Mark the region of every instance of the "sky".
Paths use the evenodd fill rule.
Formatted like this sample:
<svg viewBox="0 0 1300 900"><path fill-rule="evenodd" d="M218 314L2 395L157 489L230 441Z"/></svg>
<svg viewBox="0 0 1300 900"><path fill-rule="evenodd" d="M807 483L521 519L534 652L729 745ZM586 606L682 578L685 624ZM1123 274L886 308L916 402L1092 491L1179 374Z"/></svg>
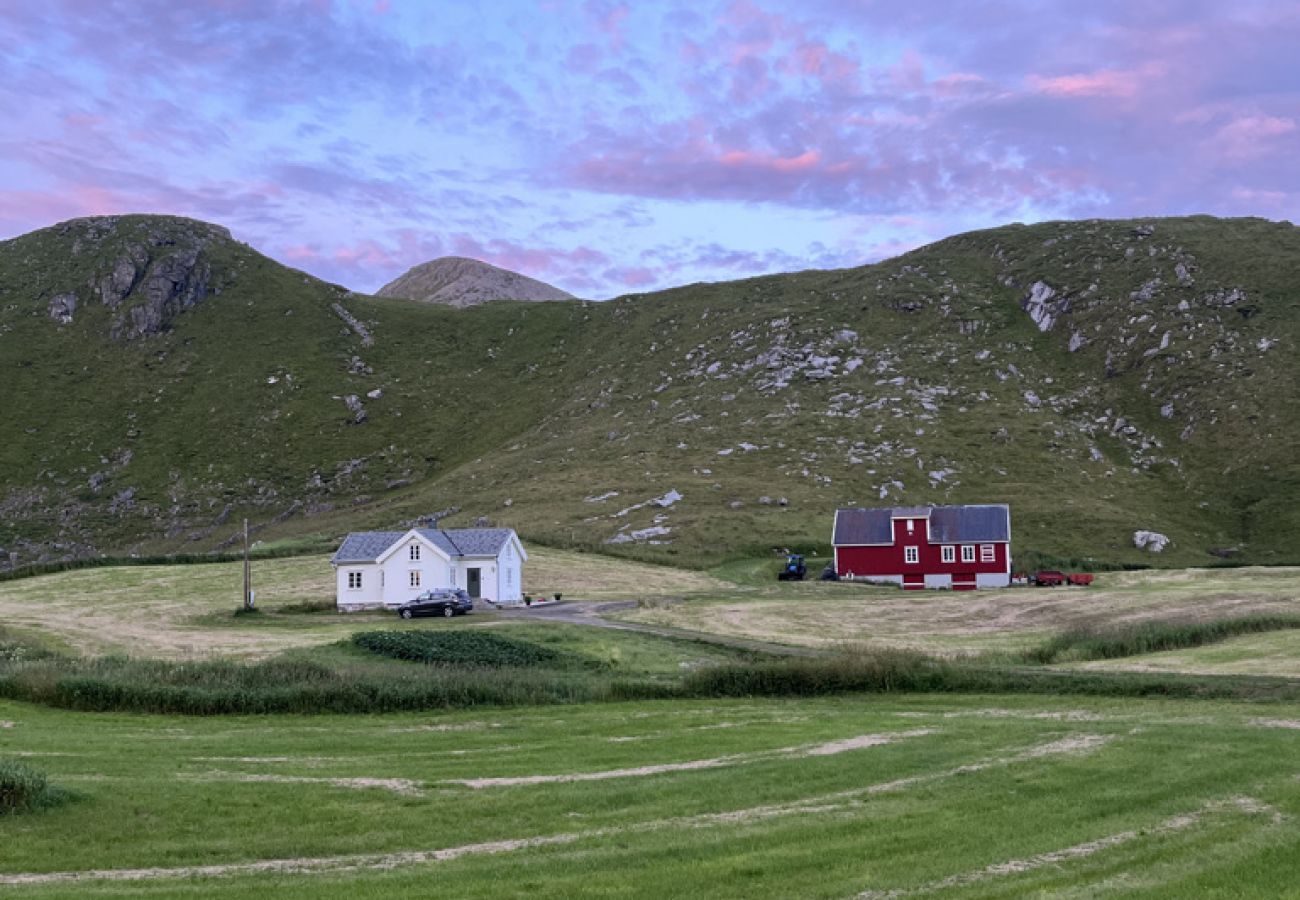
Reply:
<svg viewBox="0 0 1300 900"><path fill-rule="evenodd" d="M144 212L184 215L225 225L239 239L281 262L358 291L374 291L413 265L443 255L473 256L596 300L692 282L869 263L955 233L1017 221L1204 213L1295 220L1300 204L1300 0L964 0L640 0L423 0L0 0L0 240L78 216Z"/></svg>

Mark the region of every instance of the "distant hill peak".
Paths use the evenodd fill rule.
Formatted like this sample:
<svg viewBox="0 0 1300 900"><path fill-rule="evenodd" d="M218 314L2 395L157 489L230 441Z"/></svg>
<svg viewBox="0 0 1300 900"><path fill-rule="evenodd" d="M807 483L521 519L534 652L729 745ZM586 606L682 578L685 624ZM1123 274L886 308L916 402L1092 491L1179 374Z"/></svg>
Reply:
<svg viewBox="0 0 1300 900"><path fill-rule="evenodd" d="M533 278L477 260L463 257L449 256L435 259L414 267L377 291L378 296L406 298L421 302L434 303L463 308L497 300L543 301L574 299L571 294Z"/></svg>

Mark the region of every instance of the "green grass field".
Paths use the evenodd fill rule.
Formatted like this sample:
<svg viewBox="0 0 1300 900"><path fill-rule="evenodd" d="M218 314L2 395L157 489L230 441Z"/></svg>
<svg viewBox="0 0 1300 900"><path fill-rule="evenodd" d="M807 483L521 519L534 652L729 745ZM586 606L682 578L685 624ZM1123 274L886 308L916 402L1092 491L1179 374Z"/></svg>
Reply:
<svg viewBox="0 0 1300 900"><path fill-rule="evenodd" d="M763 652L689 639L690 631L825 649L852 641L860 653L915 646L973 666L1003 665L1065 630L1269 615L1284 623L1296 614L1300 571L1247 569L1107 574L1094 589L911 595L851 585L769 582L767 561L741 562L705 574L539 548L526 577L534 588L584 601L642 601L621 615L673 629L671 636L485 613L445 622L319 611L333 585L322 557L263 560L255 568L261 614L235 617L239 564L97 568L0 583L0 676L37 693L71 674L125 687L133 701L94 689L82 709L204 709L155 700L151 687L239 697L250 677L303 681L306 708L330 708L321 695L370 682L396 713L217 715L86 712L0 699L0 759L36 769L72 801L0 817L0 889L16 896L557 897L737 897L1300 896L1300 705L1296 688L1298 631L1281 626L1183 650L1001 670L1038 681L1023 693L836 693L834 660L795 657L810 696L710 697L700 686L715 665L743 673L774 670ZM546 649L554 660L490 670L394 660L350 643L353 632L376 630L497 634ZM1136 698L1135 678L1174 694L1199 679L1240 700ZM1082 671L1099 681L1075 696L1053 695ZM444 699L419 691L446 680L462 686ZM21 648L35 643L63 655L27 660Z"/></svg>
<svg viewBox="0 0 1300 900"><path fill-rule="evenodd" d="M453 896L460 897L613 895L754 897L1015 896L1038 892L1083 896L1287 896L1300 881L1300 709L1293 705L1037 698L893 696L800 700L653 702L431 715L185 719L120 715L83 715L0 702L0 752L39 766L79 799L38 815L0 820L5 845L0 882L13 896Z"/></svg>

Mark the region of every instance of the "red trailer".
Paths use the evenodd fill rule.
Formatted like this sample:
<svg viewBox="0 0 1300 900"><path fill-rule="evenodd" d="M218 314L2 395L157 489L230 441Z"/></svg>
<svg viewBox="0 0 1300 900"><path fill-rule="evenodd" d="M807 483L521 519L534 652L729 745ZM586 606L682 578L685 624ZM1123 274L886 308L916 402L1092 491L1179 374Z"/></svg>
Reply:
<svg viewBox="0 0 1300 900"><path fill-rule="evenodd" d="M1094 579L1093 575L1089 573L1073 573L1068 576L1068 580L1071 585L1082 586L1088 586L1092 584Z"/></svg>
<svg viewBox="0 0 1300 900"><path fill-rule="evenodd" d="M1043 570L1034 574L1032 581L1036 586L1045 587L1053 587L1063 585L1066 581L1066 577L1062 572L1053 570Z"/></svg>

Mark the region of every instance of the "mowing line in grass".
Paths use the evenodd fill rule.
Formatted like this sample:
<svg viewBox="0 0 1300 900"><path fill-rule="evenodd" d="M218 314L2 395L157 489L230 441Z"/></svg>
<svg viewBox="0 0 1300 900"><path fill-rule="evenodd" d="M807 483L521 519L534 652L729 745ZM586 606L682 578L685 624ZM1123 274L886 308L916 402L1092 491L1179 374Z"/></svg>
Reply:
<svg viewBox="0 0 1300 900"><path fill-rule="evenodd" d="M1208 801L1196 810L1170 817L1154 826L1135 831L1126 831L1026 858L996 863L975 871L957 874L912 889L867 890L857 894L858 900L885 900L934 893L952 888L963 887L994 878L1015 875L1088 857L1112 848L1131 843L1142 838L1156 837L1185 830L1214 816L1237 813L1247 816L1270 816L1266 824L1279 825L1288 818L1271 806L1251 797L1233 796Z"/></svg>
<svg viewBox="0 0 1300 900"><path fill-rule="evenodd" d="M779 748L772 750L679 762L618 769L575 773L467 779L448 779L446 783L458 784L475 789L493 787L588 781L647 776L665 773L719 768L782 758L835 755L843 752L888 744L903 738L919 737L937 733L937 729L925 728L893 733L862 735L821 744Z"/></svg>
<svg viewBox="0 0 1300 900"><path fill-rule="evenodd" d="M293 776L276 774L227 772L219 770L201 774L181 773L176 777L187 780L217 782L322 784L345 789L360 790L376 789L389 791L404 796L422 797L425 793L422 783L410 779L398 778Z"/></svg>
<svg viewBox="0 0 1300 900"><path fill-rule="evenodd" d="M706 828L731 825L738 826L783 817L860 811L864 798L998 767L1061 755L1076 755L1093 752L1113 740L1110 736L1084 734L1031 746L1002 757L993 757L943 770L779 804L676 817L583 831L483 842L447 848L380 853L260 860L252 862L187 866L0 874L0 885L33 885L97 881L128 882L180 878L223 877L263 874L328 874L364 870L381 870L457 859L468 856L496 854L667 829Z"/></svg>

